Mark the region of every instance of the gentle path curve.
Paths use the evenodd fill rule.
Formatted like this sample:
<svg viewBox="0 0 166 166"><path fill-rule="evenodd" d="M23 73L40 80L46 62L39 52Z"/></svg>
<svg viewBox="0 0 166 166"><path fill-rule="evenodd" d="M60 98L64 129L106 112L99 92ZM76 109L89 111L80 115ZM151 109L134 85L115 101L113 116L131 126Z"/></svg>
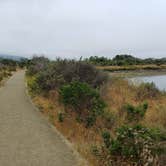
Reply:
<svg viewBox="0 0 166 166"><path fill-rule="evenodd" d="M36 111L30 102L25 92L24 71L19 71L12 76L7 82L4 87L0 87L0 166L78 166L77 160L75 156L72 151L53 130L45 119L43 119L39 112Z"/></svg>

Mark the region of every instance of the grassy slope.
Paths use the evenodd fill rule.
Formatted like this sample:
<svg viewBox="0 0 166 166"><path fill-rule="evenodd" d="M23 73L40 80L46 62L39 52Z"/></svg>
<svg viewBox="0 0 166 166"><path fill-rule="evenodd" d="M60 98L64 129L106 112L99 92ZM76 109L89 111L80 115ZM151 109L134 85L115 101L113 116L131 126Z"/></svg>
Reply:
<svg viewBox="0 0 166 166"><path fill-rule="evenodd" d="M101 136L101 132L103 129L103 123L102 119L98 119L95 126L87 130L84 125L76 121L76 115L69 108L65 110L65 108L59 103L57 91L53 91L49 93L47 97L37 96L33 98L34 103L41 109L44 115L49 117L50 121L55 125L58 130L66 136L75 146L78 151L95 166L100 165L96 158L92 155L91 150L92 145L98 144L102 144ZM138 99L137 100L136 96L138 89L132 85L129 85L127 81L117 79L113 79L107 86L103 87L102 95L108 106L108 111L112 113L115 118L110 128L113 135L116 128L125 123L124 114L121 109L124 104L127 103L137 104L143 102ZM158 128L165 130L166 128L166 96L159 94L156 98L146 99L149 103L149 107L144 120L141 122L147 126ZM64 121L59 123L58 116L59 112L67 112L67 114L64 114Z"/></svg>

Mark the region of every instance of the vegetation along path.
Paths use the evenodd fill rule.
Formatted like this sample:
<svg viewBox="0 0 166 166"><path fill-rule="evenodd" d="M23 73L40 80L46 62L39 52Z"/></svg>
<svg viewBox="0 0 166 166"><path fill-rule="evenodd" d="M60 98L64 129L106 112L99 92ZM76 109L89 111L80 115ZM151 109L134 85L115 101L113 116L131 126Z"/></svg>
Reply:
<svg viewBox="0 0 166 166"><path fill-rule="evenodd" d="M4 87L0 88L0 165L3 166L73 166L78 165L77 162L78 162L77 158L73 153L73 152L70 148L50 126L48 122L42 117L39 112L35 111L33 107L26 94L26 88L24 80L24 71L19 71L12 76L7 82Z"/></svg>

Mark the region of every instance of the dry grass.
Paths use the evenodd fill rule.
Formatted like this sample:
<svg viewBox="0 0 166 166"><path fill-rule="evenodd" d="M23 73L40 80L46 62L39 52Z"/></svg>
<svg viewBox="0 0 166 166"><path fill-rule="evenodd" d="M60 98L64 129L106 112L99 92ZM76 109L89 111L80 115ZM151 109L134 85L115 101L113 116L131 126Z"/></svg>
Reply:
<svg viewBox="0 0 166 166"><path fill-rule="evenodd" d="M94 126L93 128L87 130L83 124L78 122L77 123L76 117L77 117L75 113L69 109L67 111L58 101L58 96L57 92L51 92L51 93L48 98L43 97L41 96L37 96L33 98L34 103L40 108L43 114L49 118L51 123L53 123L60 132L72 143L73 143L78 152L80 152L84 157L90 161L90 163L94 163L91 165L97 165L95 157L92 155L91 150L90 151L92 145L97 144L101 144L102 141L99 133ZM68 112L64 114L64 122L59 122L58 117L59 112L64 113L65 111Z"/></svg>
<svg viewBox="0 0 166 166"><path fill-rule="evenodd" d="M36 96L33 100L38 106L42 111L45 116L49 117L50 120L56 127L69 141L73 143L76 149L94 166L98 166L102 165L96 160L91 151L91 147L94 145L102 145L101 135L102 127L104 127L103 123L102 118L98 119L96 125L93 127L88 129L81 123L76 120L77 116L74 112L69 109L65 109L59 102L58 97L58 93L55 91L51 91L47 98L40 96ZM111 128L111 131L113 135L116 128L120 126L125 123L124 113L122 110L122 106L126 103L130 103L136 105L141 103L136 97L137 91L138 89L132 85L130 85L127 81L116 78L117 79L112 79L112 81L102 89L102 95L108 106L108 111L112 113L112 114L116 116L116 120ZM149 107L142 123L149 127L153 127L162 129L166 130L166 96L160 95L156 98L146 99L149 105ZM64 122L59 122L58 116L59 112L64 113Z"/></svg>
<svg viewBox="0 0 166 166"><path fill-rule="evenodd" d="M14 71L9 71L6 69L0 69L0 86L3 86L7 79L13 75Z"/></svg>
<svg viewBox="0 0 166 166"><path fill-rule="evenodd" d="M151 70L149 69L153 70L166 69L166 65L156 65L152 64L150 65L135 65L121 66L97 66L98 69L109 71L113 71L124 70L141 70L139 69L146 70Z"/></svg>
<svg viewBox="0 0 166 166"><path fill-rule="evenodd" d="M107 90L107 93L103 96L108 105L108 106L110 109L111 110L117 110L113 112L116 113L118 115L119 119L117 120L117 124L115 124L115 126L119 126L119 124L124 123L123 113L121 109L124 104L129 103L134 105L141 104L142 101L136 98L138 89L134 86L129 84L126 80L118 79L114 79ZM166 96L161 94L160 94L155 98L145 98L149 105L149 107L146 114L144 120L141 122L144 124L149 127L154 127L159 128L166 129Z"/></svg>

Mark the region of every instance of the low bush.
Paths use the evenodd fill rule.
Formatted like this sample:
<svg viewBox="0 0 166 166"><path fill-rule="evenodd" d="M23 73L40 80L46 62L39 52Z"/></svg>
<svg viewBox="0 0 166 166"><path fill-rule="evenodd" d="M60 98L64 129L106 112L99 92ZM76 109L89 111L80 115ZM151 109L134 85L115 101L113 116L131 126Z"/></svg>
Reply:
<svg viewBox="0 0 166 166"><path fill-rule="evenodd" d="M77 112L81 119L85 122L87 127L92 126L96 120L96 118L97 116L102 114L105 107L106 106L103 100L101 99L98 91L90 87L88 84L76 81L66 85L65 85L62 87L61 87L59 92L61 97L61 101L66 105L70 106Z"/></svg>
<svg viewBox="0 0 166 166"><path fill-rule="evenodd" d="M27 64L27 69L26 74L30 76L33 76L46 68L46 67L49 63L49 62L48 58L42 57L33 57L30 61L28 65Z"/></svg>
<svg viewBox="0 0 166 166"><path fill-rule="evenodd" d="M47 58L41 57L34 57L30 62L27 69L27 75L32 76L36 75L36 81L39 86L41 90L48 92L48 91L60 88L62 85L69 84L74 81L78 81L86 83L92 87L94 88L98 88L103 85L104 82L107 81L107 76L104 72L100 71L91 65L81 61L67 60L62 60L58 59L55 61L50 62Z"/></svg>
<svg viewBox="0 0 166 166"><path fill-rule="evenodd" d="M106 131L103 131L102 136L104 143L107 149L108 148L111 146L111 137L110 132Z"/></svg>
<svg viewBox="0 0 166 166"><path fill-rule="evenodd" d="M114 156L120 156L123 158L125 157L126 159L131 161L137 163L137 165L152 165L155 163L157 163L157 154L155 150L156 149L158 145L156 141L157 140L155 134L151 132L151 130L145 127L138 125L136 125L132 127L127 126L123 126L117 129L116 138L114 139L112 139L109 133L110 132L104 132L104 134L102 134L103 139L106 149L108 149L109 153Z"/></svg>
<svg viewBox="0 0 166 166"><path fill-rule="evenodd" d="M56 67L57 73L63 77L65 83L69 83L73 81L77 81L84 82L95 88L98 87L100 87L107 79L107 74L103 73L105 72L100 71L94 67L94 66L81 61L67 60L58 60L56 63Z"/></svg>
<svg viewBox="0 0 166 166"><path fill-rule="evenodd" d="M149 103L145 102L144 103L137 106L134 106L130 104L126 104L124 107L124 109L127 113L127 117L126 117L129 122L134 122L136 123L143 118L148 108L148 104Z"/></svg>
<svg viewBox="0 0 166 166"><path fill-rule="evenodd" d="M61 79L58 79L58 73L57 75L55 70L52 70L51 66L48 66L46 69L40 72L36 75L36 81L42 91L49 92L51 90L55 90L53 89L59 88L57 87L61 84L59 83L63 83L59 80Z"/></svg>

